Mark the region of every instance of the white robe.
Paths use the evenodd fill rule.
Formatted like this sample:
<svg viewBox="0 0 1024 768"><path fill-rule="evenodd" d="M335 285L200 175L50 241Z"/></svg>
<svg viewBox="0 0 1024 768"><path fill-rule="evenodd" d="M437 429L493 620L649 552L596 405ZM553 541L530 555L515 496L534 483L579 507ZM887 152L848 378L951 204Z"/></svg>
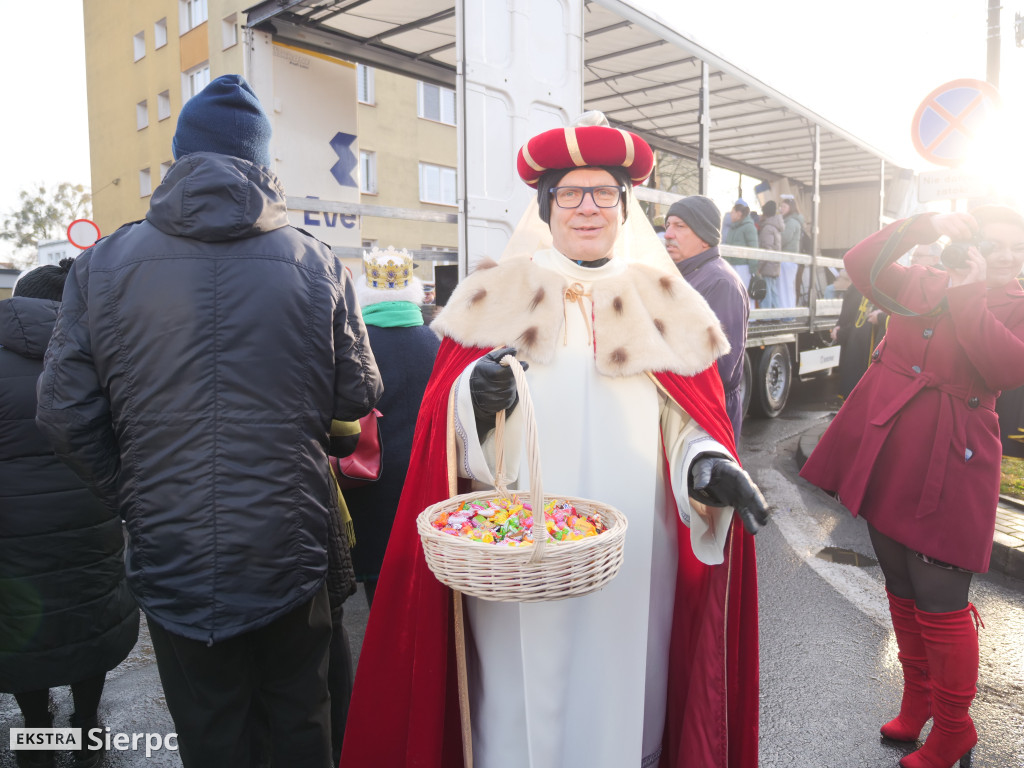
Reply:
<svg viewBox="0 0 1024 768"><path fill-rule="evenodd" d="M799 265L789 262L782 262L781 266L779 283L780 307L797 307L796 277Z"/></svg>
<svg viewBox="0 0 1024 768"><path fill-rule="evenodd" d="M526 375L536 414L545 495L586 497L609 504L624 512L628 520L623 567L613 580L597 593L555 602L515 603L465 598L473 643L468 653L474 762L475 768L621 768L658 764L665 717L669 645L674 599L676 560L675 505L665 504L666 494L672 494L685 523L693 520L694 551L707 562L721 562L733 509L712 510L709 519L699 518L686 495L688 463L700 452L729 453L659 391L652 379L642 374L612 378L596 372L590 302L584 297L585 315L575 303L565 303L566 336L549 364L532 363ZM482 445L477 437L469 391L470 365L456 384L456 429L460 474L487 486L493 483L493 431ZM588 292L594 280L615 279L627 266L615 261L594 269L581 267L552 250L535 254L534 263L557 272ZM518 409L509 420L507 441L525 451ZM669 454L672 487L665 488L660 430ZM523 461L516 488L528 488L527 465ZM508 460L515 465L519 459L512 450Z"/></svg>

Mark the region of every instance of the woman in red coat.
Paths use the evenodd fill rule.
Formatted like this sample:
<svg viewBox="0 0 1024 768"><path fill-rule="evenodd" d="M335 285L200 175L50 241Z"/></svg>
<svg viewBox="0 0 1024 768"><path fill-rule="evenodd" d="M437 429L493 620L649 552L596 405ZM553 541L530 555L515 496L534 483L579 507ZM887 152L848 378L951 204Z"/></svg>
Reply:
<svg viewBox="0 0 1024 768"><path fill-rule="evenodd" d="M950 768L962 755L965 766L978 736L967 710L976 692L978 663L977 612L968 599L972 574L988 570L997 506L1001 455L1000 434L994 404L1000 391L1024 384L1024 293L1015 279L1024 264L1024 218L1008 208L988 206L969 213L925 214L895 223L852 248L844 261L856 288L877 305L890 296L908 312L892 315L886 335L872 355L872 364L841 409L800 474L811 482L836 495L846 507L867 520L872 542L883 572L904 676L903 700L899 716L880 728L887 739L915 742L928 719L935 720L924 746L901 761L903 768ZM962 267L948 270L885 263L872 279L872 270L880 256L887 262L917 245L931 243L944 235L955 241L972 241Z"/></svg>

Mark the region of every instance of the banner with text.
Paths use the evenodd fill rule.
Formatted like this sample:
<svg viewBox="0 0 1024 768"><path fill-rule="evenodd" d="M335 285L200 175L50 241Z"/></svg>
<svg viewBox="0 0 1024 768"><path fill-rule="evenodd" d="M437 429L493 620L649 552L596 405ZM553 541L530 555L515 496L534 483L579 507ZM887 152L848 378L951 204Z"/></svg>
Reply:
<svg viewBox="0 0 1024 768"><path fill-rule="evenodd" d="M357 86L355 64L274 41L273 46L273 142L276 171L287 195L350 203L360 203L358 139L357 135ZM332 246L360 247L361 240L358 216L316 211L289 210L290 222Z"/></svg>

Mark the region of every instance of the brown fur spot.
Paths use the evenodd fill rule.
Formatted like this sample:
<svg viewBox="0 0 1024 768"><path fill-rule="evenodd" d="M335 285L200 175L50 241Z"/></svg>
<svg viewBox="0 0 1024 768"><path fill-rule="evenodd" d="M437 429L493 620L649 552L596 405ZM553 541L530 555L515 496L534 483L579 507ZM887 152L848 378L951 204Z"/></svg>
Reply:
<svg viewBox="0 0 1024 768"><path fill-rule="evenodd" d="M712 348L717 348L721 344L720 335L717 330L713 325L708 327L709 342Z"/></svg>
<svg viewBox="0 0 1024 768"><path fill-rule="evenodd" d="M534 311L540 303L544 300L545 296L545 289L541 286L535 293L531 301L529 308L530 311Z"/></svg>
<svg viewBox="0 0 1024 768"><path fill-rule="evenodd" d="M536 346L539 336L539 327L533 326L524 331L519 338L519 346L523 348L530 348Z"/></svg>
<svg viewBox="0 0 1024 768"><path fill-rule="evenodd" d="M484 288L478 288L471 296L469 302L470 306L472 306L483 300L487 294L487 290Z"/></svg>
<svg viewBox="0 0 1024 768"><path fill-rule="evenodd" d="M623 302L621 297L617 296L613 301L612 306L616 313L620 315L623 313Z"/></svg>
<svg viewBox="0 0 1024 768"><path fill-rule="evenodd" d="M659 319L655 318L653 322L655 327L661 336L665 336L665 326L663 322Z"/></svg>
<svg viewBox="0 0 1024 768"><path fill-rule="evenodd" d="M668 276L661 276L659 280L660 285L664 292L670 297L674 296L675 290L674 280Z"/></svg>
<svg viewBox="0 0 1024 768"><path fill-rule="evenodd" d="M484 259L479 262L474 269L474 273L478 271L481 271L493 268L498 266L497 262L491 259Z"/></svg>
<svg viewBox="0 0 1024 768"><path fill-rule="evenodd" d="M628 355L625 349L620 347L615 350L611 353L609 358L611 363L615 365L621 366L625 364L628 358Z"/></svg>

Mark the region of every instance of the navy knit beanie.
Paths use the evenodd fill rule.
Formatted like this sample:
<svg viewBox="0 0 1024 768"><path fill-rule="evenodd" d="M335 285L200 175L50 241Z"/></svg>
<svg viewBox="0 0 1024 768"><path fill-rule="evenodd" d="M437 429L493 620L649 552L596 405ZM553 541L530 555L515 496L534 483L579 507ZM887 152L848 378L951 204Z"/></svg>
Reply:
<svg viewBox="0 0 1024 768"><path fill-rule="evenodd" d="M269 148L271 125L257 97L245 79L239 75L224 75L213 80L199 93L186 102L181 111L172 143L172 153L175 160L194 152L211 152L242 158L263 166L269 166L271 161Z"/></svg>
<svg viewBox="0 0 1024 768"><path fill-rule="evenodd" d="M675 216L683 220L690 229L704 242L709 246L718 245L721 239L721 225L722 217L718 208L710 198L699 195L693 195L674 202L670 207L666 215L666 219L671 216Z"/></svg>

